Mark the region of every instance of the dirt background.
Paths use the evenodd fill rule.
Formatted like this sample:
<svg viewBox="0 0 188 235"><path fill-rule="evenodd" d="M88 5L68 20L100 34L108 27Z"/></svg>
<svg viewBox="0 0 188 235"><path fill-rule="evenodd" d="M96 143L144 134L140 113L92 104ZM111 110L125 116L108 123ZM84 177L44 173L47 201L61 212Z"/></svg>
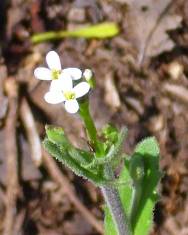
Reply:
<svg viewBox="0 0 188 235"><path fill-rule="evenodd" d="M44 102L43 96L48 88L49 84L45 82L38 82L33 75L33 71L36 66L44 64L46 53L52 49L56 50L60 55L63 67L91 68L95 74L97 86L95 90L90 93L91 110L98 129L109 122L120 128L125 125L129 128L129 135L125 145L126 152L130 153L135 144L144 137L154 135L159 141L161 152L161 166L164 171L164 176L160 185L161 199L154 211L154 227L151 235L188 235L188 227L188 105L188 0L115 0L77 0L73 1L59 0L0 0L0 7L0 181L0 234L7 235L43 235L95 235L102 234L103 207L103 200L99 190L89 183L77 177L67 169L59 165L44 152L40 148L39 140L44 138L45 132L44 128L45 124L62 125L73 143L77 146L87 146L85 135L81 121L77 115L70 115L66 113L61 105L50 105ZM120 34L113 38L104 40L66 39L34 45L30 42L30 38L34 33L64 29L73 29L104 21L112 21L117 23L121 29Z"/></svg>

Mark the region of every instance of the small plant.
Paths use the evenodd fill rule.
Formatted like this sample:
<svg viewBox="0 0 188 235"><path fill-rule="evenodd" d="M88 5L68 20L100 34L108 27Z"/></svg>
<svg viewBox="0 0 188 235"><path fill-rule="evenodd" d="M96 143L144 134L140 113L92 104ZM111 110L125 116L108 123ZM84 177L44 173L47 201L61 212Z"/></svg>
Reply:
<svg viewBox="0 0 188 235"><path fill-rule="evenodd" d="M68 139L63 129L59 127L46 126L46 137L43 143L46 150L54 157L72 170L75 174L93 182L96 186L100 187L106 203L105 210L105 235L147 235L151 229L153 218L153 211L155 204L158 199L157 186L161 177L161 173L159 167L159 150L157 142L154 137L149 137L138 143L132 155L128 156L122 152L122 147L127 136L127 130L125 126L120 131L110 125L106 125L102 130L97 131L89 110L88 93L94 87L94 83L92 71L87 69L83 72L77 68L70 68L62 69L60 59L56 52L50 51L45 58L49 68L39 67L35 69L34 74L36 78L43 80L51 80L50 90L44 96L45 101L51 104L63 103L67 112L73 114L78 113L84 124L87 134L88 142L91 147L92 151L75 148ZM115 171L122 166L119 175L115 175Z"/></svg>

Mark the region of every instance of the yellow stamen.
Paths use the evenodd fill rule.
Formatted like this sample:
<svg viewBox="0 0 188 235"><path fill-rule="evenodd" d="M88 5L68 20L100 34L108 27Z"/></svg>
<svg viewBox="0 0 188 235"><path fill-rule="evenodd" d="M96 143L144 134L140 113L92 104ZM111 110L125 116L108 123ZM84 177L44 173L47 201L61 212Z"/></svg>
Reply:
<svg viewBox="0 0 188 235"><path fill-rule="evenodd" d="M52 79L53 80L54 80L58 79L60 74L61 74L61 70L52 69L51 71Z"/></svg>
<svg viewBox="0 0 188 235"><path fill-rule="evenodd" d="M70 91L66 91L65 93L64 91L64 95L67 101L68 100L72 100L76 98L74 97L76 97L74 92Z"/></svg>

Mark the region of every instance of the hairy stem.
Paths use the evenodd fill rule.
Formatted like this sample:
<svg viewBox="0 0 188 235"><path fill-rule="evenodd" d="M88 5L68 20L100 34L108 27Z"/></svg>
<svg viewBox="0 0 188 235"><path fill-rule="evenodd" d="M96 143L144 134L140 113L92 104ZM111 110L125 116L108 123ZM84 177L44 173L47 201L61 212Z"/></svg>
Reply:
<svg viewBox="0 0 188 235"><path fill-rule="evenodd" d="M115 226L116 224L117 235L130 235L131 233L129 227L129 223L123 208L122 203L120 199L119 193L117 189L113 187L109 186L102 186L101 189L102 192L109 209L113 219ZM112 180L114 179L114 174L110 166L108 165L106 165L106 167L105 172L108 178Z"/></svg>
<svg viewBox="0 0 188 235"><path fill-rule="evenodd" d="M110 209L111 214L114 222L116 226L117 234L118 235L130 235L129 229L127 223L126 224L127 219L123 210L122 207L118 192L115 188L110 187L106 186L101 187L101 189L102 192L109 209Z"/></svg>

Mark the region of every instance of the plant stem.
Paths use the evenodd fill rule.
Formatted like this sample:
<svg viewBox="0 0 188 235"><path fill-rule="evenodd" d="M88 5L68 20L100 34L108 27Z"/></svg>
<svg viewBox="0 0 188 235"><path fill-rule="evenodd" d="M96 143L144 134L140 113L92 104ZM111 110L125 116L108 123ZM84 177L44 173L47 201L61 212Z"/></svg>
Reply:
<svg viewBox="0 0 188 235"><path fill-rule="evenodd" d="M92 147L94 147L95 151L97 155L100 155L101 151L100 143L97 138L97 131L89 110L89 106L88 102L83 102L85 103L80 103L80 115L84 122L86 128L87 134L91 143Z"/></svg>
<svg viewBox="0 0 188 235"><path fill-rule="evenodd" d="M119 193L117 189L108 185L109 186L103 186L102 185L101 190L104 196L106 202L110 210L115 226L116 224L117 235L130 235L129 225L128 224L128 220L126 217L120 198ZM80 115L83 120L84 121L87 132L87 134L91 142L95 149L96 155L100 157L102 152L102 150L100 146L100 143L97 138L97 131L94 123L91 117L89 110L89 106L88 102L85 102L80 104ZM105 170L105 174L108 179L113 181L114 179L114 174L112 168L107 164L106 163Z"/></svg>
<svg viewBox="0 0 188 235"><path fill-rule="evenodd" d="M131 233L129 227L129 223L123 208L120 198L118 190L112 186L102 186L101 189L102 192L109 209L113 219L115 226L116 224L117 235L130 235ZM108 165L106 165L106 173L109 178L109 179L113 180L114 178L114 174L110 166Z"/></svg>

